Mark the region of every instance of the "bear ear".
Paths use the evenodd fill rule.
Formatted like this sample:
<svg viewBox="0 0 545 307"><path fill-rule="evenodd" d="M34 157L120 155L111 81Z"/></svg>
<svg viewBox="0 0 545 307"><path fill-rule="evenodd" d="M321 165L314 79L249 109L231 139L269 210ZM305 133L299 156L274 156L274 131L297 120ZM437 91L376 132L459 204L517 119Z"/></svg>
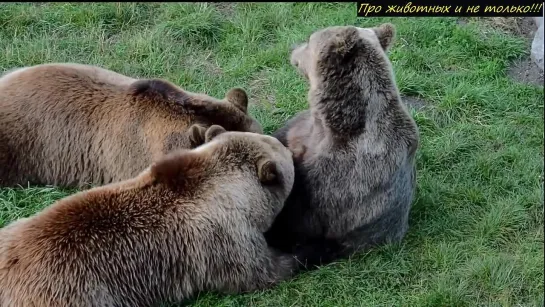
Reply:
<svg viewBox="0 0 545 307"><path fill-rule="evenodd" d="M278 171L276 163L272 161L269 159L263 158L258 161L257 164L258 177L261 183L265 184L267 185L276 183L278 180Z"/></svg>
<svg viewBox="0 0 545 307"><path fill-rule="evenodd" d="M146 97L152 99L168 100L175 101L182 104L190 100L189 95L179 88L173 84L165 80L159 79L143 79L133 82L129 87L129 93L134 96Z"/></svg>
<svg viewBox="0 0 545 307"><path fill-rule="evenodd" d="M199 124L195 124L190 127L188 132L189 134L189 138L191 143L191 147L194 148L201 145L206 142L205 141L205 134L207 130L205 127Z"/></svg>
<svg viewBox="0 0 545 307"><path fill-rule="evenodd" d="M359 39L360 39L358 30L354 27L348 27L335 34L331 39L329 46L326 50L325 56L330 57L328 56L334 55L340 58L343 58L353 51Z"/></svg>
<svg viewBox="0 0 545 307"><path fill-rule="evenodd" d="M378 39L380 44L384 51L387 51L392 44L393 41L395 37L396 31L396 29L394 25L390 23L384 23L377 27L372 28L372 29L375 33Z"/></svg>
<svg viewBox="0 0 545 307"><path fill-rule="evenodd" d="M212 125L206 130L205 135L205 142L208 142L215 138L217 136L227 131L221 126L217 125Z"/></svg>
<svg viewBox="0 0 545 307"><path fill-rule="evenodd" d="M230 90L229 90L226 95L226 100L230 103L232 104L245 113L247 113L248 99L247 93L242 89L240 88L234 88Z"/></svg>

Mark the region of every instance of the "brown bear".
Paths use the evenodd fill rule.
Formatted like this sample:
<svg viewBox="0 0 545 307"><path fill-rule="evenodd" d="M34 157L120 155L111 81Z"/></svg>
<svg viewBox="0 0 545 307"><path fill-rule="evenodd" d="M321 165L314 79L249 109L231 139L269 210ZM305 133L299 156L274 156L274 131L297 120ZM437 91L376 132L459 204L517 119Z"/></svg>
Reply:
<svg viewBox="0 0 545 307"><path fill-rule="evenodd" d="M352 26L339 26L326 28L313 33L307 43L300 45L292 51L291 62L311 85L308 94L309 110L301 112L273 134L277 138L293 152L296 176L293 190L284 208L266 236L270 245L285 251L312 248L316 253L310 263L322 260L324 263L376 245L401 241L408 228L408 218L416 183L415 156L419 141L419 133L415 122L400 98L391 65L386 53L394 38L395 28L390 23L371 28L360 28Z"/></svg>
<svg viewBox="0 0 545 307"><path fill-rule="evenodd" d="M88 184L100 185L132 178L152 162L174 149L190 149L202 144L200 129L205 129L213 124L219 125L230 131L263 133L260 124L247 114L248 97L242 89L230 89L223 101L206 95L188 92L167 81L159 79L134 79L99 67L67 63L61 64L47 64L18 69L4 75L0 80L0 186L28 185L53 185L65 187L82 187Z"/></svg>
<svg viewBox="0 0 545 307"><path fill-rule="evenodd" d="M68 307L149 306L179 302L200 291L214 291L220 293L237 293L266 288L293 275L298 264L296 257L278 252L268 247L264 235L281 209L292 188L294 172L291 152L274 137L246 132L227 132L219 126L213 125L206 132L206 143L196 149L175 151L160 159L134 178L81 192L58 201L36 215L13 222L0 230L0 306Z"/></svg>

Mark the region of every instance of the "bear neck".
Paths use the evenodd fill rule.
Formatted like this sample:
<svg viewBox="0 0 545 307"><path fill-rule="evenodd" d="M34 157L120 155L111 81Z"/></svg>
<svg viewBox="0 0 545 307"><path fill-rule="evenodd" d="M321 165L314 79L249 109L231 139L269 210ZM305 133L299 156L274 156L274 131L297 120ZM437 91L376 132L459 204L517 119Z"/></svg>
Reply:
<svg viewBox="0 0 545 307"><path fill-rule="evenodd" d="M309 101L311 106L315 107L320 118L326 127L332 134L342 138L349 138L359 136L371 125L376 125L379 118L383 117L391 105L399 103L400 98L391 68L389 63L371 63L360 67L358 70L341 68L336 68L329 72L325 72L321 78L311 86L309 93Z"/></svg>

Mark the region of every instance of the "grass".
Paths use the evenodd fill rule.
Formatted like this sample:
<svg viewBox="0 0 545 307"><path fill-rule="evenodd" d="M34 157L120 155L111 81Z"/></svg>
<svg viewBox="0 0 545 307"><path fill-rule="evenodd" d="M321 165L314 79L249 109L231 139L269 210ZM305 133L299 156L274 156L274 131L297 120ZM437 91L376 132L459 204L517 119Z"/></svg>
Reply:
<svg viewBox="0 0 545 307"><path fill-rule="evenodd" d="M402 95L416 96L428 102L425 108L411 111L420 128L422 141L418 156L418 191L410 217L410 231L402 244L383 247L299 276L272 289L251 294L227 296L203 294L188 304L198 306L543 306L544 276L543 151L544 145L543 88L516 83L508 78L506 69L511 61L527 56L528 49L523 39L475 24L459 25L453 18L356 18L354 3L268 3L209 4L109 3L82 4L52 3L48 4L0 4L0 70L49 62L76 62L97 65L136 77L163 77L193 92L202 92L221 97L233 86L242 86L248 91L254 103L250 110L263 125L267 133L272 132L298 111L306 108L306 83L288 63L288 50L292 43L306 40L311 32L321 27L349 24L369 27L388 20L397 26L398 39L390 54ZM19 217L30 215L71 192L48 188L0 189L0 226Z"/></svg>

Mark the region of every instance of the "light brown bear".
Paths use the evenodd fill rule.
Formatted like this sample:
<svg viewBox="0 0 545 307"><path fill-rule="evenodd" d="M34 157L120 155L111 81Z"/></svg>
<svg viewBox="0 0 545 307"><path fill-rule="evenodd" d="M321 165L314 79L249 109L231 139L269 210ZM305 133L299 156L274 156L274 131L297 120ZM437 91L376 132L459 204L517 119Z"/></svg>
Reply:
<svg viewBox="0 0 545 307"><path fill-rule="evenodd" d="M201 131L213 124L219 125L230 131L263 133L262 128L247 112L248 98L243 89L231 88L223 101L206 95L188 92L167 81L159 79L149 79L137 80L99 67L77 64L45 64L15 70L0 77L0 186L28 185L53 185L67 187L81 187L89 184L100 185L132 178L157 159L174 149L189 149L202 144Z"/></svg>
<svg viewBox="0 0 545 307"><path fill-rule="evenodd" d="M389 23L372 28L360 28L352 26L329 27L312 33L308 42L293 49L290 62L308 79L310 86L308 97L310 109L297 115L273 134L294 153L296 177L293 190L284 208L267 234L268 241L271 245L284 251L303 250L314 250L314 256L308 264L330 261L373 246L400 241L407 232L409 214L416 184L415 157L419 141L419 134L416 124L400 98L391 65L386 52L391 45L395 34L395 27Z"/></svg>
<svg viewBox="0 0 545 307"><path fill-rule="evenodd" d="M221 293L237 293L266 288L293 275L297 266L297 257L279 253L268 247L263 234L270 226L283 205L292 188L294 172L291 152L273 137L245 132L227 132L219 126L211 126L206 132L207 143L195 149L172 152L132 179L84 191L60 200L33 216L13 222L0 230L0 306L21 307L85 307L156 306L160 303L179 302L200 291L215 291Z"/></svg>

